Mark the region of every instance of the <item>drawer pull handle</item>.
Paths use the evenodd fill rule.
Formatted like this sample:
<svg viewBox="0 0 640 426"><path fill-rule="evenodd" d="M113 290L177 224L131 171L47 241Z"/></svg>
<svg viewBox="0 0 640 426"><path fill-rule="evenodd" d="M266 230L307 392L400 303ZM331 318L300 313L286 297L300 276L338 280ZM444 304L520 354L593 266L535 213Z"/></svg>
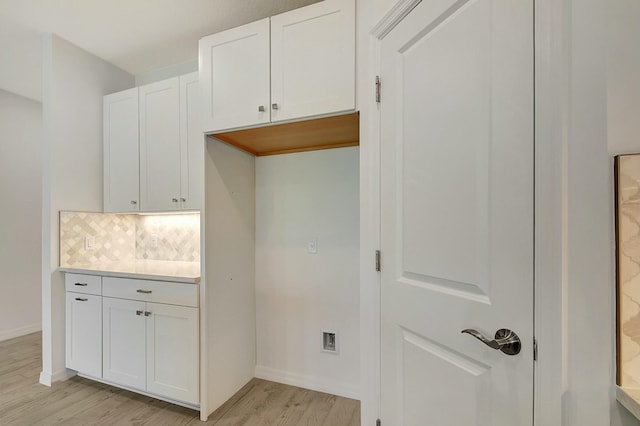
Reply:
<svg viewBox="0 0 640 426"><path fill-rule="evenodd" d="M147 290L137 289L137 292L140 293L147 294L151 294L152 292L151 290Z"/></svg>
<svg viewBox="0 0 640 426"><path fill-rule="evenodd" d="M148 311L145 311L144 314L146 317L150 316L152 312Z"/></svg>
<svg viewBox="0 0 640 426"><path fill-rule="evenodd" d="M85 283L76 282L74 285L77 286L86 286L89 284Z"/></svg>
<svg viewBox="0 0 640 426"><path fill-rule="evenodd" d="M136 310L136 315L139 316L143 314L143 311L141 310Z"/></svg>
<svg viewBox="0 0 640 426"><path fill-rule="evenodd" d="M79 301L84 302L89 300L86 298L75 298L76 301Z"/></svg>

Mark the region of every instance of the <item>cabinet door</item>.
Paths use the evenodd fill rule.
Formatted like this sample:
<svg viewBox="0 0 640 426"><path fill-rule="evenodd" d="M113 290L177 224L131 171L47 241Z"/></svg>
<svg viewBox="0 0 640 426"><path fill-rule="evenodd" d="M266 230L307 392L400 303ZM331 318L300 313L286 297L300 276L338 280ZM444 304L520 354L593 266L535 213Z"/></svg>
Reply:
<svg viewBox="0 0 640 426"><path fill-rule="evenodd" d="M180 77L180 124L181 162L181 208L186 209L201 209L204 196L204 150L205 144L201 124L201 114L200 95L198 83L198 73L194 72Z"/></svg>
<svg viewBox="0 0 640 426"><path fill-rule="evenodd" d="M198 343L199 317L197 308L151 303L147 303L147 311L151 313L147 318L147 391L173 399L195 404L199 403L199 360Z"/></svg>
<svg viewBox="0 0 640 426"><path fill-rule="evenodd" d="M103 134L104 168L103 172L104 184L104 212L126 212L139 210L139 158L138 87L123 91L108 95L103 98Z"/></svg>
<svg viewBox="0 0 640 426"><path fill-rule="evenodd" d="M140 107L140 179L141 209L145 211L151 211L174 210L179 208L180 188L180 146L179 77L174 78L139 87Z"/></svg>
<svg viewBox="0 0 640 426"><path fill-rule="evenodd" d="M68 292L66 292L66 367L92 377L102 378L102 296Z"/></svg>
<svg viewBox="0 0 640 426"><path fill-rule="evenodd" d="M269 18L262 20L226 31L208 36L200 40L199 46L200 54L200 81L203 98L203 127L205 132L209 132L270 122L269 106L270 98L269 63Z"/></svg>
<svg viewBox="0 0 640 426"><path fill-rule="evenodd" d="M145 303L143 302L103 297L103 378L112 382L133 388L144 390L145 386Z"/></svg>
<svg viewBox="0 0 640 426"><path fill-rule="evenodd" d="M271 114L272 122L352 110L355 108L355 6L353 0L326 0L315 4L271 17L271 100L273 107Z"/></svg>

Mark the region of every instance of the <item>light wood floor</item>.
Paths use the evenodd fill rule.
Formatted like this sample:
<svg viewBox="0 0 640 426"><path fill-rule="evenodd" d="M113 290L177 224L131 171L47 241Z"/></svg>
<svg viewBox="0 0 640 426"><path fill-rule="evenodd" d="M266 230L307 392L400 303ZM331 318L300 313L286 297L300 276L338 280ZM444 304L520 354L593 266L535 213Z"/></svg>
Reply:
<svg viewBox="0 0 640 426"><path fill-rule="evenodd" d="M355 426L360 425L360 409L358 401L257 379L253 379L219 409L211 415L206 423L200 422L198 412L124 390L78 377L56 384L51 388L39 384L38 380L41 369L41 333L33 334L0 343L0 425L185 425L246 426L260 425Z"/></svg>

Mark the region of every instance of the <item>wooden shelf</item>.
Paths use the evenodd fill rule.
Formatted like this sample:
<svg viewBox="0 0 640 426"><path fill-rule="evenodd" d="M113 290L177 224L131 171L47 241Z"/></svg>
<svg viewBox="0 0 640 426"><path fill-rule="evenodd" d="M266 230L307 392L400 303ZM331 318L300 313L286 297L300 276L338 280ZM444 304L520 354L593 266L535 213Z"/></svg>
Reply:
<svg viewBox="0 0 640 426"><path fill-rule="evenodd" d="M359 146L359 112L350 114L283 124L274 124L257 128L218 133L208 136L232 145L257 156L263 156L325 149L354 146Z"/></svg>

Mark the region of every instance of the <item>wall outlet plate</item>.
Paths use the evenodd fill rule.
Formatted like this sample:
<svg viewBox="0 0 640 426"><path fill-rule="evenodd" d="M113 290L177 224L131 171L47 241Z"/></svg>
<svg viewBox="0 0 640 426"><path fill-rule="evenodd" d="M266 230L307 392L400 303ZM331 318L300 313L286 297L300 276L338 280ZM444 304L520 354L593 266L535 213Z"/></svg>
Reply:
<svg viewBox="0 0 640 426"><path fill-rule="evenodd" d="M317 237L314 237L310 239L307 244L307 252L310 254L317 254L318 246Z"/></svg>
<svg viewBox="0 0 640 426"><path fill-rule="evenodd" d="M95 237L91 236L85 236L84 245L85 250L90 251L95 250Z"/></svg>

